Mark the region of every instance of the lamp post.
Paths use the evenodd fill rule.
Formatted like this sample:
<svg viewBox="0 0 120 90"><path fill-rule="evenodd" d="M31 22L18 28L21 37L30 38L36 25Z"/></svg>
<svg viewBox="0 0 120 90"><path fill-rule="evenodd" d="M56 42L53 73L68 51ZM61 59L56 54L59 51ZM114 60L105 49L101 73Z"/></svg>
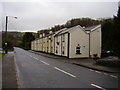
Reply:
<svg viewBox="0 0 120 90"><path fill-rule="evenodd" d="M6 55L8 51L7 48L7 35L8 23L8 17L12 17L16 19L18 18L16 17L10 16L6 16L6 20L5 29L5 51Z"/></svg>

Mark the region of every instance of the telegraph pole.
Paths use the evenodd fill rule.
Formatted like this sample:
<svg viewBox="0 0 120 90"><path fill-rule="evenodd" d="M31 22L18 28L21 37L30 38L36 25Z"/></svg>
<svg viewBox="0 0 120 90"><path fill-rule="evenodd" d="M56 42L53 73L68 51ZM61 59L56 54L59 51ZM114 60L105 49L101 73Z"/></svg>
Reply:
<svg viewBox="0 0 120 90"><path fill-rule="evenodd" d="M5 31L5 52L7 55L8 50L7 52L7 32L8 20L8 16L6 16L6 20Z"/></svg>
<svg viewBox="0 0 120 90"><path fill-rule="evenodd" d="M8 49L7 45L8 47L7 40L7 35L8 23L8 17L12 17L16 19L17 19L17 17L9 16L4 17L6 18L5 22L6 20L5 24L6 22L5 27L5 52L7 55L8 50L7 47Z"/></svg>

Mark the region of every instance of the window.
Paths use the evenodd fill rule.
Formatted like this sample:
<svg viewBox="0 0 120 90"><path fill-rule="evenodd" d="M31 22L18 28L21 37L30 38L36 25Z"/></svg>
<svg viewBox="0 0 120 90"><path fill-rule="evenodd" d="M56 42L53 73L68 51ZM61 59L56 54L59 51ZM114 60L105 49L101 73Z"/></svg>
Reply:
<svg viewBox="0 0 120 90"><path fill-rule="evenodd" d="M76 54L81 54L81 48L79 44L76 46Z"/></svg>
<svg viewBox="0 0 120 90"><path fill-rule="evenodd" d="M56 42L58 42L58 35L56 38Z"/></svg>
<svg viewBox="0 0 120 90"><path fill-rule="evenodd" d="M62 54L64 54L64 46L62 49Z"/></svg>
<svg viewBox="0 0 120 90"><path fill-rule="evenodd" d="M56 42L58 46L59 44L60 46L59 42Z"/></svg>
<svg viewBox="0 0 120 90"><path fill-rule="evenodd" d="M53 47L51 47L51 52L52 54Z"/></svg>
<svg viewBox="0 0 120 90"><path fill-rule="evenodd" d="M58 53L58 47L56 45L56 53Z"/></svg>
<svg viewBox="0 0 120 90"><path fill-rule="evenodd" d="M51 40L51 38L48 39Z"/></svg>
<svg viewBox="0 0 120 90"><path fill-rule="evenodd" d="M62 42L66 41L65 40L65 34L63 34L62 37Z"/></svg>

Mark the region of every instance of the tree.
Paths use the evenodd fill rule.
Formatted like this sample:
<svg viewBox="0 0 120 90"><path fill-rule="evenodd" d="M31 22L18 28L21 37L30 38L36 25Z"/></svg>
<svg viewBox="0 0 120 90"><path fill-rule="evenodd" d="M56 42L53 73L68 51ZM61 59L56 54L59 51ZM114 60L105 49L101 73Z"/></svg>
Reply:
<svg viewBox="0 0 120 90"><path fill-rule="evenodd" d="M31 49L31 41L32 41L36 38L31 34L33 33L27 32L23 35L22 43L22 47L27 50Z"/></svg>
<svg viewBox="0 0 120 90"><path fill-rule="evenodd" d="M65 26L68 28L78 25L82 26L83 27L88 27L94 25L96 25L102 23L98 20L96 20L88 18L74 18L76 19L72 19L66 22Z"/></svg>
<svg viewBox="0 0 120 90"><path fill-rule="evenodd" d="M101 26L102 33L102 49L106 51L107 50L113 50L114 46L113 47L114 43L114 37L113 39L114 28L114 19L112 18L108 18L110 19L106 19L102 20L102 28Z"/></svg>
<svg viewBox="0 0 120 90"><path fill-rule="evenodd" d="M114 50L117 56L120 57L120 40L119 42L120 36L120 7L119 5L118 10L117 16L114 16L114 27L115 25L114 34L114 43L115 41L114 48L115 46Z"/></svg>
<svg viewBox="0 0 120 90"><path fill-rule="evenodd" d="M7 39L5 41L5 32L2 32L2 48L5 49L6 47L5 46L5 42L7 42L7 47L8 51L14 50L13 49L13 47L18 46L19 46L18 43L18 38L20 36L17 36L19 34L15 35L17 34L14 34L18 32L7 32ZM18 37L16 37L14 36L16 36Z"/></svg>

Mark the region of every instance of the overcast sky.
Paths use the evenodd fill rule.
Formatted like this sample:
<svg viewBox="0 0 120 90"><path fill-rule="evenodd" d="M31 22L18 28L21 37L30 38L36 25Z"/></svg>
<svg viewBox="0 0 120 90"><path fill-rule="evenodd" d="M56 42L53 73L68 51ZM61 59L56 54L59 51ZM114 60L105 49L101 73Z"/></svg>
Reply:
<svg viewBox="0 0 120 90"><path fill-rule="evenodd" d="M4 2L0 2L0 13L2 13L0 17L4 17L2 19L2 21L0 20L2 23L2 28L4 31L5 25L5 17L6 15L11 16L16 16L18 17L17 21L15 18L11 17L9 17L8 28L9 31L28 31L35 32L42 29L46 29L58 24L62 24L66 23L66 21L71 19L74 18L78 18L87 17L95 19L100 18L106 18L113 17L113 15L116 15L118 8L118 0L114 1L115 0L111 0L111 2L98 2L98 0L90 2L83 2L76 0L78 1L72 0L74 1L63 1L55 2L58 0L49 2L44 0L40 2L26 1L28 2L15 2L9 1L11 2L6 1Z"/></svg>

